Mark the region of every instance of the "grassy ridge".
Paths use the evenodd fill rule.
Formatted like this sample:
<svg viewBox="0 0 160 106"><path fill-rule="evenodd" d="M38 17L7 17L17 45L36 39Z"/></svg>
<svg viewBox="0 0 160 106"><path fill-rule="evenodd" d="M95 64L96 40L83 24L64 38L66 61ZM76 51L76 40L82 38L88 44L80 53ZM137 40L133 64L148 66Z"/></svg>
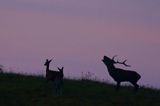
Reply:
<svg viewBox="0 0 160 106"><path fill-rule="evenodd" d="M116 93L113 85L107 84L91 81L85 81L69 80L65 80L64 91L62 96L56 96L53 88L54 88L52 83L46 83L45 79L41 77L29 76L20 75L16 74L0 74L0 106L160 106L160 90L156 90L148 88L141 88L137 94L133 93L133 88L129 87L121 87L120 92Z"/></svg>

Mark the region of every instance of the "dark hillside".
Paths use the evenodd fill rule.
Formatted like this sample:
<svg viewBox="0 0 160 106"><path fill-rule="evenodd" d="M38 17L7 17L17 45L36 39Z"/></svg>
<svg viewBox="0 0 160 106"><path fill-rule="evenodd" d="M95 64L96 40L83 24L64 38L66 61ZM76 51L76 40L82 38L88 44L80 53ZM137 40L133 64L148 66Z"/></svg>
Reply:
<svg viewBox="0 0 160 106"><path fill-rule="evenodd" d="M116 93L113 85L107 84L91 81L68 80L65 80L64 91L62 96L56 96L53 85L51 82L47 83L45 79L41 77L31 76L27 76L15 74L0 74L0 106L160 106L160 90L156 90L149 88L140 88L139 92L135 94L132 87L121 87L120 92Z"/></svg>

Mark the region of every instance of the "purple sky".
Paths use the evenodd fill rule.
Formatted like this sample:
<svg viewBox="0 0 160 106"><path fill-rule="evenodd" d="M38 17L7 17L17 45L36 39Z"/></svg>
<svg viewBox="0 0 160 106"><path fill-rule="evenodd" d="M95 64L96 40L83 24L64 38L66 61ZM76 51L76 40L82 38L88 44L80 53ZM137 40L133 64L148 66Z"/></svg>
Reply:
<svg viewBox="0 0 160 106"><path fill-rule="evenodd" d="M111 77L109 76L106 68L101 61L104 55L112 57L114 55L118 55L117 59L121 60L128 59L127 63L133 66L127 69L135 70L143 76L140 83L144 85L149 84L149 86L160 87L159 79L160 80L160 41L160 0L136 0L132 1L128 0L0 0L0 63L6 67L18 72L40 74L45 74L43 63L44 63L46 58L55 58L51 64L51 68L55 70L57 66L64 66L64 69L66 77L81 77L81 72L85 73L89 71L94 74L99 79L103 79L113 81ZM120 66L122 68L126 67Z"/></svg>

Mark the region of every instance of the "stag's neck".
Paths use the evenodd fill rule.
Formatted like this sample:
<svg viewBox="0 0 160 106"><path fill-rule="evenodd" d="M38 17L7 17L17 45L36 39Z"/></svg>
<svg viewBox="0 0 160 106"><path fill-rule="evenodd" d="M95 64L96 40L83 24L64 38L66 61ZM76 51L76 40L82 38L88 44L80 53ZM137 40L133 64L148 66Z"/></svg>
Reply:
<svg viewBox="0 0 160 106"><path fill-rule="evenodd" d="M117 68L112 64L108 65L106 65L109 72L109 73L115 70Z"/></svg>

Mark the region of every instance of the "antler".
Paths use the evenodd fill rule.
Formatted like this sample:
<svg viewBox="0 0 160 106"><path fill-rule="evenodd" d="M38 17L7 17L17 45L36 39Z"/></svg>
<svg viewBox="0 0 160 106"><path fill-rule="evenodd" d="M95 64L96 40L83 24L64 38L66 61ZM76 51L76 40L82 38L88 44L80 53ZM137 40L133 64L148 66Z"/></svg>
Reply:
<svg viewBox="0 0 160 106"><path fill-rule="evenodd" d="M116 55L112 57L112 60L115 61L114 58L118 56Z"/></svg>
<svg viewBox="0 0 160 106"><path fill-rule="evenodd" d="M124 60L123 62L119 62L118 59L116 63L122 64L127 67L131 67L131 65L127 65L125 62L128 60Z"/></svg>

